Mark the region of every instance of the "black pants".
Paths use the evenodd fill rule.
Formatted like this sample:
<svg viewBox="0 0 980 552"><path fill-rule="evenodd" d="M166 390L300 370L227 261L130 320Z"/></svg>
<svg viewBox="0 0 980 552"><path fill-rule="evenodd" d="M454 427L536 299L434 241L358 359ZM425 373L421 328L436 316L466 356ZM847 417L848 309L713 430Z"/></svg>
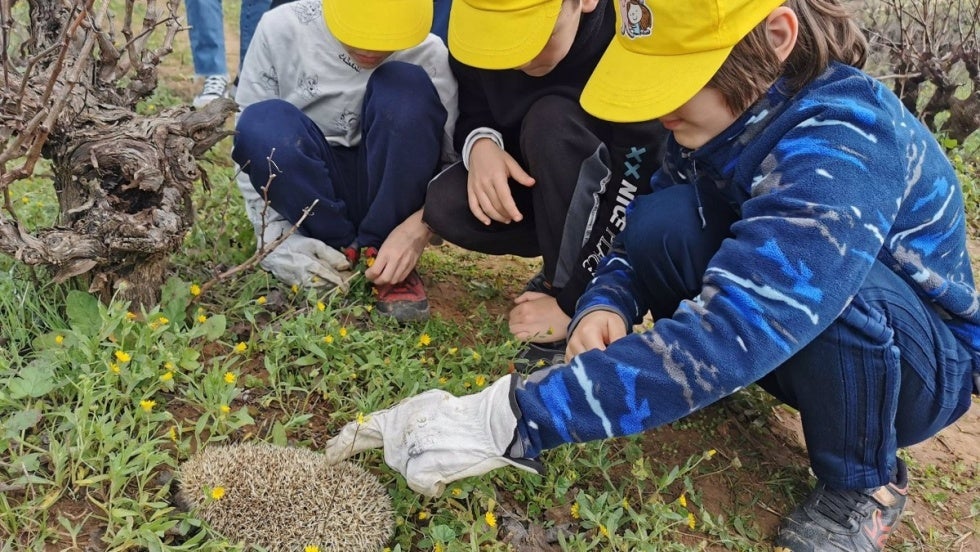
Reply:
<svg viewBox="0 0 980 552"><path fill-rule="evenodd" d="M516 205L525 218L520 222L483 224L471 214L467 198L467 171L460 163L438 175L429 185L424 212L424 222L443 238L466 249L492 254L511 254L528 257L543 256L545 276L551 284L562 310L570 315L599 261L609 249L613 238L623 228L626 205L637 195L649 193L649 178L660 166L667 133L658 122L625 124L602 121L586 114L575 100L556 96L545 96L534 103L524 118L519 144L505 144L509 150L519 146L520 151L511 153L515 158L524 160L524 168L537 182L531 189L512 182L511 189Z"/></svg>

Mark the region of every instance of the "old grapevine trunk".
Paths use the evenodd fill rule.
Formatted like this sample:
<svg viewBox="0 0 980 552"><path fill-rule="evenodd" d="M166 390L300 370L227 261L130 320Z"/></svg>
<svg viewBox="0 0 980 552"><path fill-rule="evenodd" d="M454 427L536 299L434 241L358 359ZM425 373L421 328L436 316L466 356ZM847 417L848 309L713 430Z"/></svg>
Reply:
<svg viewBox="0 0 980 552"><path fill-rule="evenodd" d="M4 205L0 215L0 251L29 265L49 267L56 281L82 276L91 290L105 299L114 296L142 305L155 304L172 253L178 249L194 218L191 195L195 181L203 176L196 159L228 133L222 127L236 106L229 100L220 100L197 112L181 106L150 116L138 115L135 106L155 89L159 60L170 51L173 38L181 28L176 16L178 1L127 1L121 26L112 19L108 0L29 0L26 7L13 0L0 0L4 48L0 118L0 188L4 193ZM40 157L51 160L50 182L59 200L59 218L55 226L28 233L7 193L12 182L33 176ZM141 27L134 29L133 13L137 4L145 8ZM148 39L161 29L165 31L161 45L151 51Z"/></svg>

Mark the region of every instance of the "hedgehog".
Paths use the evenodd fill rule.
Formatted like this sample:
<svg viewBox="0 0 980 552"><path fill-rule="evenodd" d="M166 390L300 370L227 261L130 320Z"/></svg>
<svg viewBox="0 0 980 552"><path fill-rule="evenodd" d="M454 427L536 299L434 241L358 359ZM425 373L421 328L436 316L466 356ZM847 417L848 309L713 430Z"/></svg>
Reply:
<svg viewBox="0 0 980 552"><path fill-rule="evenodd" d="M176 501L178 506L208 523L213 530L231 541L261 546L271 552L302 552L307 549L377 552L391 539L394 526L394 514L390 496L374 475L347 461L328 467L322 454L308 449L278 446L265 443L243 443L207 447L191 457L178 468Z"/></svg>

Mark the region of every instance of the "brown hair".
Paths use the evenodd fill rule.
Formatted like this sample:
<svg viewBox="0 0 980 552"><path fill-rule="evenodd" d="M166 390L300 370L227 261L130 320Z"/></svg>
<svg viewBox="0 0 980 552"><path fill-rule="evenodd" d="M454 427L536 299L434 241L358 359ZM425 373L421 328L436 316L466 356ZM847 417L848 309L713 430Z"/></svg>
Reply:
<svg viewBox="0 0 980 552"><path fill-rule="evenodd" d="M786 61L781 63L769 42L765 21L757 26L737 44L725 62L707 85L721 92L733 113L740 113L762 96L780 76L786 77L784 93L793 95L822 73L833 60L857 67L862 67L867 57L867 40L848 10L837 0L788 0L784 5L794 11L799 21L799 30L796 45Z"/></svg>

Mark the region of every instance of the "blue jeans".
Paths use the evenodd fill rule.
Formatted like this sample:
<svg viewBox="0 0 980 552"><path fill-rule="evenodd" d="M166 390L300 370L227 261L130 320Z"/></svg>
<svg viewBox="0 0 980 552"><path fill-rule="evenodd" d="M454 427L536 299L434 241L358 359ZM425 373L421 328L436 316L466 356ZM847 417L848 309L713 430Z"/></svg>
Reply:
<svg viewBox="0 0 980 552"><path fill-rule="evenodd" d="M222 0L185 0L187 15L187 21L190 26L189 35L195 73L200 76L227 75L226 56L223 23ZM248 46L260 19L269 7L271 0L242 0L240 14L240 23L239 69L246 54Z"/></svg>
<svg viewBox="0 0 980 552"><path fill-rule="evenodd" d="M937 312L919 298L910 286L886 265L876 262L853 300L822 334L758 383L771 394L800 411L806 445L813 471L822 482L834 488L871 488L887 483L895 466L897 449L928 439L962 415L971 406L972 376L971 354L954 336ZM712 255L729 235L728 227L739 217L723 199L702 187L698 199L691 186L682 184L634 200L622 242L643 285L642 292L655 317L669 316L680 300L693 297L699 291L701 278ZM703 206L707 225L703 227L696 209Z"/></svg>
<svg viewBox="0 0 980 552"><path fill-rule="evenodd" d="M329 144L314 121L288 102L277 99L263 101L249 106L241 113L236 129L232 157L249 176L253 186L268 199L273 209L295 224L301 218L304 208L317 201L317 207L301 226L304 234L316 238L337 249L356 243L363 247L379 247L392 230L423 205L428 182L438 170L447 112L425 70L418 66L402 62L386 62L373 71L367 86L361 118L362 140L358 146L348 148ZM262 188L270 181L269 154L274 151L273 160L278 169L266 195Z"/></svg>

